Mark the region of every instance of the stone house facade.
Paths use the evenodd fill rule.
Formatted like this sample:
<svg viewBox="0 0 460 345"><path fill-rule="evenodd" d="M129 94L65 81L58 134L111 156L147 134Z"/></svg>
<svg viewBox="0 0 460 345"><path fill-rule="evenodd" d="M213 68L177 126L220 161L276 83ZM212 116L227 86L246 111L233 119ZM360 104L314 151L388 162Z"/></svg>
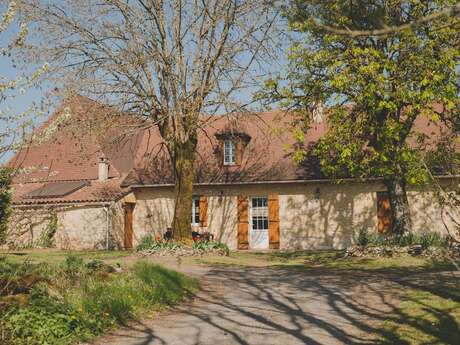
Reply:
<svg viewBox="0 0 460 345"><path fill-rule="evenodd" d="M8 164L19 169L14 180L14 219L11 232L11 245L35 246L51 235L55 247L70 249L134 248L143 236L150 235L161 238L167 227L171 226L174 209L174 182L170 162L161 139L155 128L144 123L132 134L124 136L123 130L132 120L123 114L118 114L108 107L82 97L76 97L61 108L40 130L44 131L55 124L63 110L71 114L70 118L60 123L57 130L48 138L24 150L20 150ZM191 229L212 234L216 240L226 243L232 249L284 249L312 249L343 248L355 242L358 230L365 229L371 232L386 232L391 224L388 201L384 186L378 178L365 181L346 180L339 184L324 178L314 161L296 165L291 157L296 144L289 129L290 115L279 112L262 113L204 118L197 149L195 194L192 210ZM443 210L429 188L412 188L408 196L415 231L436 231L445 233L445 225L450 226L443 216ZM304 145L311 145L327 131L325 122L320 121L313 124L307 133ZM455 176L440 176L437 181L449 190L458 190L460 180ZM440 135L439 130L422 123L415 127L430 135Z"/></svg>

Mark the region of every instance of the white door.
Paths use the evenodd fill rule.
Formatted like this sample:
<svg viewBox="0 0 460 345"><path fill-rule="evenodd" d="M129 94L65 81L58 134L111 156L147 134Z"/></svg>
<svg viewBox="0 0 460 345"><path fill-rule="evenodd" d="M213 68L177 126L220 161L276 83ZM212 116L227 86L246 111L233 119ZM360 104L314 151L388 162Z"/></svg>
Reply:
<svg viewBox="0 0 460 345"><path fill-rule="evenodd" d="M251 199L250 216L251 214L250 228L249 245L251 249L269 249L268 211L268 199L264 197L253 197Z"/></svg>

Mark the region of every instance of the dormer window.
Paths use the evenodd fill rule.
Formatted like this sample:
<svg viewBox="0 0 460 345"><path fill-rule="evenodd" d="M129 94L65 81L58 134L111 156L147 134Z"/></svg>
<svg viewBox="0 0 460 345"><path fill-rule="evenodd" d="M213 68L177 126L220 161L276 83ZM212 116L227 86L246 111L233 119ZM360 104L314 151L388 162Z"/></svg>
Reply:
<svg viewBox="0 0 460 345"><path fill-rule="evenodd" d="M230 140L225 140L224 143L224 165L234 165L236 162L236 146L234 141Z"/></svg>
<svg viewBox="0 0 460 345"><path fill-rule="evenodd" d="M215 136L218 142L218 146L215 147L215 152L219 160L219 164L225 167L234 167L241 166L245 149L251 139L249 135L241 131L230 130L226 130L221 132L216 133Z"/></svg>

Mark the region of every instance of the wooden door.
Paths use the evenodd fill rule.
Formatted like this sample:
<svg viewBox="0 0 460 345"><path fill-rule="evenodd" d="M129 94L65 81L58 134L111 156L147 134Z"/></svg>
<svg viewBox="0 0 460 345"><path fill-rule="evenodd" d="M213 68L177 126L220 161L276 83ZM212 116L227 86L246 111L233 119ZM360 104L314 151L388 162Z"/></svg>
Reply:
<svg viewBox="0 0 460 345"><path fill-rule="evenodd" d="M124 249L132 249L133 247L133 212L135 205L134 203L125 203L124 206Z"/></svg>
<svg viewBox="0 0 460 345"><path fill-rule="evenodd" d="M377 192L377 204L378 226L378 232L383 234L386 233L390 233L392 225L391 208L388 193L386 192Z"/></svg>

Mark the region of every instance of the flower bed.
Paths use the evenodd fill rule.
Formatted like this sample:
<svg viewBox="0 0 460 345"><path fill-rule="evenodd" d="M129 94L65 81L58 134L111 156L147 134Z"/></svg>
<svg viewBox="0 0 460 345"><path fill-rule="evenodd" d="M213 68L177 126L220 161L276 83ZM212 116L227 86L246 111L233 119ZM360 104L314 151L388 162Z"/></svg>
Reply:
<svg viewBox="0 0 460 345"><path fill-rule="evenodd" d="M229 256L229 249L225 244L214 241L197 241L190 245L179 242L171 241L164 241L155 239L151 236L147 236L142 238L139 244L136 248L136 250L140 255L147 256L193 256L214 255Z"/></svg>

